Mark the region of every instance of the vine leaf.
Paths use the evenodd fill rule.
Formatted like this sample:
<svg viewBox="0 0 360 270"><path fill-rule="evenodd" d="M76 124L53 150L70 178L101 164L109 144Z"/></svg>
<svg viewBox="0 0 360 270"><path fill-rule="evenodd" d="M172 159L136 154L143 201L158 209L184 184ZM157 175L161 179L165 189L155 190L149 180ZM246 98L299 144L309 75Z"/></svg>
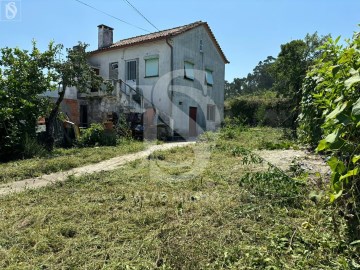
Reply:
<svg viewBox="0 0 360 270"><path fill-rule="evenodd" d="M330 167L332 171L332 172L336 172L343 173L344 172L346 168L343 162L339 160L335 157L331 157L328 161L329 162L327 162Z"/></svg>
<svg viewBox="0 0 360 270"><path fill-rule="evenodd" d="M359 116L360 114L360 98L353 104L352 113L354 116Z"/></svg>
<svg viewBox="0 0 360 270"><path fill-rule="evenodd" d="M359 159L360 161L360 155L357 155L352 158L352 162L355 164Z"/></svg>
<svg viewBox="0 0 360 270"><path fill-rule="evenodd" d="M329 114L326 117L327 122L328 120L333 119L336 117L342 112L346 109L348 103L347 101L341 104L338 104L336 108Z"/></svg>
<svg viewBox="0 0 360 270"><path fill-rule="evenodd" d="M360 77L359 73L357 73L355 74L351 77L345 81L345 85L347 89L351 88L352 85L358 82L360 82Z"/></svg>
<svg viewBox="0 0 360 270"><path fill-rule="evenodd" d="M342 195L343 192L342 188L339 192L335 193L331 193L330 196L330 202L333 202Z"/></svg>
<svg viewBox="0 0 360 270"><path fill-rule="evenodd" d="M351 241L350 245L360 245L360 240L357 240L352 242Z"/></svg>
<svg viewBox="0 0 360 270"><path fill-rule="evenodd" d="M341 176L339 180L342 180L353 176L358 175L358 168L354 168L356 169L350 170L346 173L348 174L346 174L342 176Z"/></svg>

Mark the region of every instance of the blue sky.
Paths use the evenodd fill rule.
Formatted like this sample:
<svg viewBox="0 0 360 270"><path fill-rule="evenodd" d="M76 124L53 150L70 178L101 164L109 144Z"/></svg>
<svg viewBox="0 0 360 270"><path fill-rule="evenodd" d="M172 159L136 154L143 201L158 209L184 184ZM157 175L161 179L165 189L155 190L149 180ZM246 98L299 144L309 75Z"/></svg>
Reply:
<svg viewBox="0 0 360 270"><path fill-rule="evenodd" d="M159 29L167 29L200 20L208 22L227 57L231 62L226 68L226 79L230 81L235 77L244 77L256 66L258 62L270 55L275 56L279 53L280 45L295 39L301 39L308 33L317 32L322 35L330 33L334 38L340 35L344 38L351 38L354 31L360 31L360 0L224 0L220 1L210 0L128 0L136 7ZM95 49L97 45L97 25L105 24L115 28L114 39L117 40L147 33L142 30L123 23L85 6L73 0L10 0L15 1L18 12L15 18L8 20L5 13L5 6L9 0L0 0L0 47L11 47L30 48L32 39L36 40L40 49L45 49L50 40L63 44L68 48L80 41L90 44L90 49ZM123 0L81 0L87 3L123 20L152 32L156 30L140 16Z"/></svg>

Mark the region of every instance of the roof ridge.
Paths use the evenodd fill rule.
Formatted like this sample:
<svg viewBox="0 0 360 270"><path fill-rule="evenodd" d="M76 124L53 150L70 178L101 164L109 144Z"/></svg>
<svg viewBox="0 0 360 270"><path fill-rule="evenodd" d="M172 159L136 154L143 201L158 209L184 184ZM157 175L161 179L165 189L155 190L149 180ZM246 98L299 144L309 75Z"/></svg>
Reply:
<svg viewBox="0 0 360 270"><path fill-rule="evenodd" d="M127 38L123 39L120 40L113 43L112 45L125 41L138 38L143 37L150 35L158 34L160 33L169 31L181 28L187 28L193 25L200 25L205 23L207 23L200 20L189 24L184 25L171 28L158 31L149 33L147 34L140 35ZM110 44L109 48L111 46Z"/></svg>
<svg viewBox="0 0 360 270"><path fill-rule="evenodd" d="M225 63L229 63L226 57L214 35L212 31L207 22L204 22L200 20L186 25L180 26L159 31L142 35L135 36L117 41L106 47L102 48L89 52L91 54L99 53L105 51L132 46L144 43L146 42L155 41L168 38L168 37L175 36L182 34L188 31L200 26L204 26L213 42L217 48Z"/></svg>

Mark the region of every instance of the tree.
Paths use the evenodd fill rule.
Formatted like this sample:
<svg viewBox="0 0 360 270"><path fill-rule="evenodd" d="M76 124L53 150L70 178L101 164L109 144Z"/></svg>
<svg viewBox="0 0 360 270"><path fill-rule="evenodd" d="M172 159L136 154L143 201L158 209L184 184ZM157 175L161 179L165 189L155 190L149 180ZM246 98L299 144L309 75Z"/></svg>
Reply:
<svg viewBox="0 0 360 270"><path fill-rule="evenodd" d="M240 78L234 78L233 82L229 83L228 81L225 81L225 99L229 99L238 95L242 94L246 78L238 79Z"/></svg>
<svg viewBox="0 0 360 270"><path fill-rule="evenodd" d="M41 94L48 90L54 89L54 74L48 70L57 52L57 47L50 43L46 52L42 53L36 48L35 42L33 42L32 51L28 51L17 48L4 48L0 50L1 55L0 60L0 160L4 161L12 158L16 158L24 155L26 140L34 139L36 134L36 124L38 117L46 113L48 104Z"/></svg>
<svg viewBox="0 0 360 270"><path fill-rule="evenodd" d="M226 82L225 93L225 98L228 99L233 97L237 95L250 94L258 94L271 89L275 80L271 71L275 60L275 58L269 55L264 61L260 61L257 66L253 70L253 72L248 74L247 77L239 78L234 78L233 83Z"/></svg>
<svg viewBox="0 0 360 270"><path fill-rule="evenodd" d="M53 133L54 127L54 123L58 114L60 105L63 100L68 87L76 87L81 93L93 87L99 88L105 82L102 78L97 76L87 61L86 44L80 43L76 47L66 50L66 58L62 59L63 46L50 43L46 51L40 52L36 47L35 41L33 45L31 52L17 48L4 48L0 50L1 55L0 62L0 159L3 160L18 157L24 153L25 143L27 138L35 139L36 134L35 130L38 117L47 115L45 145L48 150L52 150L54 143ZM50 105L45 98L39 95L49 91L59 90L59 95L57 100L54 104ZM111 90L111 86L105 83L107 90Z"/></svg>
<svg viewBox="0 0 360 270"><path fill-rule="evenodd" d="M63 100L68 87L76 87L79 92L85 92L91 88L99 88L102 84L105 85L107 91L112 91L111 85L107 83L99 76L95 72L88 63L87 58L86 49L88 45L80 42L77 46L66 50L67 54L65 60L56 60L54 57L52 64L49 68L55 74L55 80L59 87L59 95L48 116L46 123L46 134L45 145L48 151L53 150L54 142L53 134L54 130L54 123L58 113L60 105Z"/></svg>
<svg viewBox="0 0 360 270"><path fill-rule="evenodd" d="M276 60L273 56L268 56L264 61L260 61L257 66L253 69L253 73L255 84L256 87L258 92L262 92L262 91L271 89L273 86L274 81L274 77L272 73L272 69L275 61Z"/></svg>
<svg viewBox="0 0 360 270"><path fill-rule="evenodd" d="M311 35L307 34L304 40L294 40L288 43L281 45L281 50L273 66L272 72L275 79L274 86L274 90L282 96L287 97L292 99L292 105L293 109L291 117L292 119L292 132L294 137L297 137L297 121L300 110L300 104L302 96L301 88L307 72L308 68L313 64L315 59L321 54L321 50L317 49L320 45L325 43L329 36L320 37L315 33Z"/></svg>

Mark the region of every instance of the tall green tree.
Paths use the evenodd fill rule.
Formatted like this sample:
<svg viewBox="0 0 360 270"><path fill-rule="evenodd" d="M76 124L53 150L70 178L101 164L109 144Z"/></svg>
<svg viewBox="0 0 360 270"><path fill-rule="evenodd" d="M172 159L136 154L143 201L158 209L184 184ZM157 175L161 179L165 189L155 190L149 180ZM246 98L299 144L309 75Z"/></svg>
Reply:
<svg viewBox="0 0 360 270"><path fill-rule="evenodd" d="M111 85L107 83L99 76L95 72L88 63L86 49L88 45L80 42L77 46L67 49L66 58L57 60L57 58L54 58L52 64L49 68L55 75L54 81L58 84L58 91L59 95L50 112L48 115L46 123L46 133L45 146L50 152L54 145L54 136L53 136L55 120L59 111L60 106L65 96L66 91L70 87L76 87L79 92L85 92L92 88L98 88L104 86L106 91L111 91L112 89Z"/></svg>
<svg viewBox="0 0 360 270"><path fill-rule="evenodd" d="M33 43L32 50L28 51L17 48L4 48L0 50L1 57L0 58L0 160L6 160L23 156L27 139L34 139L36 134L35 128L38 117L45 114L48 108L48 104L44 98L39 95L46 91L55 89L54 81L56 76L48 67L52 65L59 48L51 42L46 52L41 53L36 47L35 41Z"/></svg>
<svg viewBox="0 0 360 270"><path fill-rule="evenodd" d="M271 89L274 83L274 79L272 71L272 67L275 61L275 57L269 56L263 61L260 61L257 66L253 69L252 73L248 73L247 77L239 78L234 78L233 83L226 82L225 87L225 99L228 99L238 95L251 94L258 94Z"/></svg>
<svg viewBox="0 0 360 270"><path fill-rule="evenodd" d="M292 109L293 107L291 117L293 137L297 137L297 128L298 124L297 121L300 111L300 104L302 96L301 88L308 69L321 54L319 46L325 43L329 36L325 36L319 37L317 33L311 34L313 35L307 34L304 40L294 40L288 43L281 45L281 50L276 60L272 70L275 80L273 89L282 96L285 97L291 98L292 102Z"/></svg>
<svg viewBox="0 0 360 270"><path fill-rule="evenodd" d="M66 50L66 57L63 56L63 46L50 43L46 51L40 52L34 41L31 51L15 48L4 48L0 50L0 160L4 160L18 157L24 154L25 145L28 138L33 139L36 137L36 127L38 116L47 116L46 127L46 136L45 145L48 150L52 150L54 143L53 133L55 120L58 114L60 105L64 98L68 87L76 87L80 92L84 92L93 87L100 87L105 84L107 90L111 90L111 86L105 82L102 78L96 75L92 68L88 65L86 50L87 44L80 43L75 47ZM40 94L50 91L58 91L59 95L55 103L51 104Z"/></svg>

